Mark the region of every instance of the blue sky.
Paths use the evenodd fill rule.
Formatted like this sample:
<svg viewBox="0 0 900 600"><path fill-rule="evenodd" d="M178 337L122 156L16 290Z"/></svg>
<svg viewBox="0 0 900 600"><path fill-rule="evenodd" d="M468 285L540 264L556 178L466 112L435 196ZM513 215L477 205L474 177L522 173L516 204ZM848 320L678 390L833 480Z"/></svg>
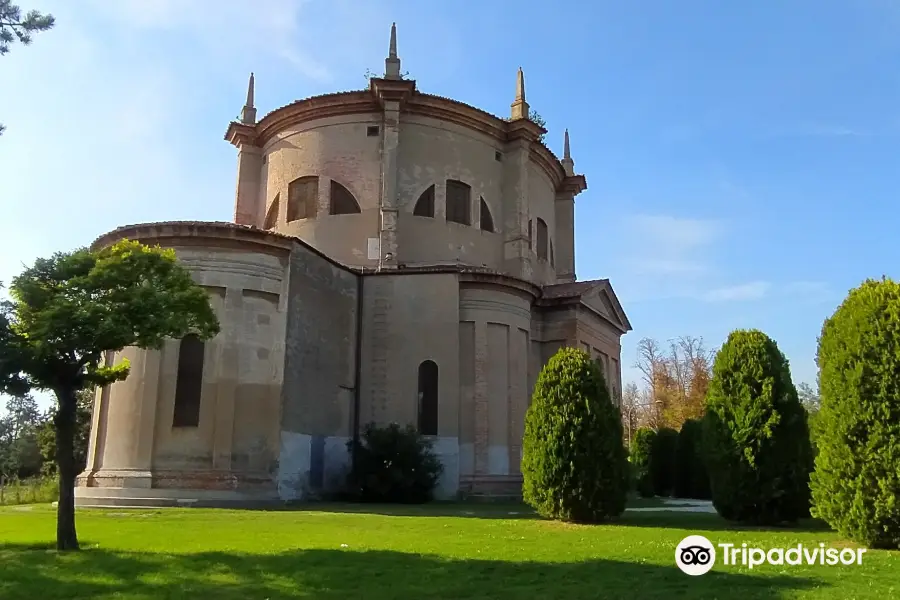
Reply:
<svg viewBox="0 0 900 600"><path fill-rule="evenodd" d="M255 70L260 114L304 96L365 87L365 70L382 71L391 20L398 21L399 57L422 91L449 96L506 117L513 98L516 68L524 67L529 103L548 121L550 147L560 153L563 129L569 127L576 170L587 175L589 188L577 201L577 270L580 279L609 277L636 329L624 339L625 380L634 379L635 346L641 337L701 336L715 348L733 328L759 327L774 337L791 360L795 381L815 382L815 343L822 323L849 289L867 277L896 276L900 257L896 200L900 177L900 4L887 0L807 0L744 2L669 0L569 2L336 0L20 0L21 7L53 13L58 26L0 59L0 119L9 129L0 139L0 281L7 281L36 257L90 243L98 235L121 224L176 219L231 220L233 205L236 151L221 138L243 103L248 73Z"/></svg>

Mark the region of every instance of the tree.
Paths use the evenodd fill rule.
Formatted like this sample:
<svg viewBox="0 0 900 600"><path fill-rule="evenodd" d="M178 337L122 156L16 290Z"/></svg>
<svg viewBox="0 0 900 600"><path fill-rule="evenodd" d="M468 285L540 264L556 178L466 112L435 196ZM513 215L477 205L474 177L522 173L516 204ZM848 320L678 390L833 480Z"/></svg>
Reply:
<svg viewBox="0 0 900 600"><path fill-rule="evenodd" d="M813 389L809 384L804 382L797 385L798 396L807 413L808 427L809 425L811 443L814 455L817 454L819 430L819 419L820 397L818 391Z"/></svg>
<svg viewBox="0 0 900 600"><path fill-rule="evenodd" d="M708 476L702 458L701 449L702 421L694 419L689 419L683 423L681 430L678 435L675 454L675 475L674 488L675 496L681 498L710 499Z"/></svg>
<svg viewBox="0 0 900 600"><path fill-rule="evenodd" d="M0 431L0 476L8 478L25 478L35 476L40 472L41 460L37 437L37 433L40 422L40 412L36 401L30 395L9 397L6 404L6 413L0 420L2 424Z"/></svg>
<svg viewBox="0 0 900 600"><path fill-rule="evenodd" d="M900 548L900 351L900 283L886 278L880 281L868 280L852 291L822 327L817 356L821 397L818 450L811 482L813 515L823 519L843 535L872 548Z"/></svg>
<svg viewBox="0 0 900 600"><path fill-rule="evenodd" d="M23 16L19 6L12 4L12 0L0 0L0 55L6 55L10 50L10 45L17 41L24 45L29 45L32 40L32 34L37 32L46 31L53 27L55 20L53 16L48 14L43 14L35 10L30 11ZM4 130L4 126L0 124L0 136Z"/></svg>
<svg viewBox="0 0 900 600"><path fill-rule="evenodd" d="M651 470L651 457L657 433L654 429L642 428L635 433L630 449L630 463L632 476L634 480L636 490L640 496L647 498L654 497L654 488Z"/></svg>
<svg viewBox="0 0 900 600"><path fill-rule="evenodd" d="M188 271L178 263L174 250L148 247L133 241L123 240L111 246L96 250L81 249L38 260L14 280L11 286L12 306L0 337L5 345L0 351L0 357L5 357L0 380L37 389L53 391L58 402L54 421L56 436L56 458L60 486L57 521L57 549L78 550L74 513L74 481L77 474L74 453L79 391L125 379L129 371L128 361L112 364L108 354L130 346L158 350L167 338L179 338L194 332L203 340L218 334L219 325L204 289L193 282Z"/></svg>
<svg viewBox="0 0 900 600"><path fill-rule="evenodd" d="M808 514L809 502L808 484L811 455L806 415L791 379L788 362L774 341L759 330L739 330L731 333L716 356L707 398L707 407L703 425L703 454L709 473L713 503L720 515L729 520L762 524L792 522Z"/></svg>
<svg viewBox="0 0 900 600"><path fill-rule="evenodd" d="M670 428L661 428L654 439L650 457L650 473L653 485L654 495L662 497L671 495L674 487L675 463L675 456L678 437L678 432Z"/></svg>
<svg viewBox="0 0 900 600"><path fill-rule="evenodd" d="M711 373L712 354L706 349L702 338L683 336L669 342L669 346L666 350L653 338L643 338L638 345L638 358L635 366L643 374L644 393L648 398L648 413L647 425L654 428L669 427L677 430L685 420L701 417L705 408L705 399Z"/></svg>
<svg viewBox="0 0 900 600"><path fill-rule="evenodd" d="M582 350L563 347L549 360L538 377L531 404L526 412L522 465L524 500L545 517L578 522L596 522L620 515L624 510L628 484L628 464L619 412L612 402L602 374L596 363Z"/></svg>
<svg viewBox="0 0 900 600"><path fill-rule="evenodd" d="M75 430L73 444L73 459L76 473L84 470L86 466L95 389L91 388L82 390L77 393L77 405ZM56 453L56 432L54 422L57 410L53 408L45 415L37 433L37 439L42 461L42 471L48 475L57 473L55 457Z"/></svg>
<svg viewBox="0 0 900 600"><path fill-rule="evenodd" d="M820 406L820 397L818 391L814 390L809 384L802 382L796 386L799 400L809 413L817 412Z"/></svg>
<svg viewBox="0 0 900 600"><path fill-rule="evenodd" d="M634 382L630 382L623 388L622 401L620 407L625 435L625 442L628 447L631 447L633 435L640 425L640 420L643 407L641 401L640 392L637 386Z"/></svg>

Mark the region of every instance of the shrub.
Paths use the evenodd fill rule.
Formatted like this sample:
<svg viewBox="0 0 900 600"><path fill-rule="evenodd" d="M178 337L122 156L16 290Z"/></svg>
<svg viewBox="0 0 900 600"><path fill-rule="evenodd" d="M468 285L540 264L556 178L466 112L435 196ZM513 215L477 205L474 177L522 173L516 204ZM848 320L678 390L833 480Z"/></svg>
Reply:
<svg viewBox="0 0 900 600"><path fill-rule="evenodd" d="M562 348L550 360L540 373L530 406L526 414L522 466L524 499L542 516L577 522L595 522L619 515L624 511L628 484L628 465L619 410L613 405L600 370L585 352L571 348Z"/></svg>
<svg viewBox="0 0 900 600"><path fill-rule="evenodd" d="M689 419L684 422L678 435L675 454L675 471L674 492L676 497L698 499L710 499L710 494L708 477L701 452L702 422L698 419Z"/></svg>
<svg viewBox="0 0 900 600"><path fill-rule="evenodd" d="M647 428L641 428L635 432L630 453L630 463L636 490L640 496L647 498L654 496L653 482L650 467L651 454L656 435L654 430Z"/></svg>
<svg viewBox="0 0 900 600"><path fill-rule="evenodd" d="M662 428L657 431L651 451L650 462L650 472L654 494L658 496L668 496L672 494L674 485L675 455L678 433L670 428Z"/></svg>
<svg viewBox="0 0 900 600"><path fill-rule="evenodd" d="M441 462L433 451L430 440L419 434L413 426L402 428L395 423L381 429L373 424L366 425L357 445L352 439L347 445L351 455L356 451L356 457L348 477L348 485L354 498L362 502L395 503L423 503L432 499L434 490L443 470Z"/></svg>
<svg viewBox="0 0 900 600"><path fill-rule="evenodd" d="M872 548L900 548L900 283L885 279L881 281L868 280L852 291L831 317L825 321L820 338L817 356L821 401L815 424L818 450L811 482L814 515L824 520L843 535Z"/></svg>
<svg viewBox="0 0 900 600"><path fill-rule="evenodd" d="M733 331L716 356L708 394L702 434L703 453L709 474L713 503L720 515L729 520L760 524L774 524L795 521L808 513L809 501L808 479L811 462L811 453L806 415L791 379L788 362L773 340L758 330Z"/></svg>
<svg viewBox="0 0 900 600"><path fill-rule="evenodd" d="M7 480L0 479L0 506L21 504L44 503L49 503L58 499L58 477L35 477L21 480L17 479Z"/></svg>

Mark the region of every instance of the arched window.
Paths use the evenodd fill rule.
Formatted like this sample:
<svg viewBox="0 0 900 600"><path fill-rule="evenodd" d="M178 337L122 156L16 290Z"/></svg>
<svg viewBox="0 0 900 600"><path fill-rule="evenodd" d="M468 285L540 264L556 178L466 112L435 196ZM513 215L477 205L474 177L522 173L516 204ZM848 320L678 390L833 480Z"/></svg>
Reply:
<svg viewBox="0 0 900 600"><path fill-rule="evenodd" d="M471 225L471 187L463 182L455 180L446 180L446 220L465 225Z"/></svg>
<svg viewBox="0 0 900 600"><path fill-rule="evenodd" d="M434 217L435 191L435 185L430 185L419 197L415 205L413 213L415 216Z"/></svg>
<svg viewBox="0 0 900 600"><path fill-rule="evenodd" d="M280 194L276 194L274 199L270 206L266 215L263 228L267 230L275 228L277 224L280 202Z"/></svg>
<svg viewBox="0 0 900 600"><path fill-rule="evenodd" d="M360 213L361 211L358 203L350 191L345 187L332 179L330 187L331 198L330 199L330 215L355 214Z"/></svg>
<svg viewBox="0 0 900 600"><path fill-rule="evenodd" d="M548 228L546 223L542 218L537 218L536 244L537 246L536 251L539 259L548 260Z"/></svg>
<svg viewBox="0 0 900 600"><path fill-rule="evenodd" d="M189 334L182 339L180 343L173 421L173 427L197 427L199 424L205 345L195 334Z"/></svg>
<svg viewBox="0 0 900 600"><path fill-rule="evenodd" d="M419 365L418 372L418 429L420 434L435 436L438 432L438 367L434 361L426 360Z"/></svg>
<svg viewBox="0 0 900 600"><path fill-rule="evenodd" d="M317 214L318 192L318 177L314 176L307 176L296 179L289 184L288 193L287 222L303 219L314 218Z"/></svg>
<svg viewBox="0 0 900 600"><path fill-rule="evenodd" d="M480 197L480 229L489 232L494 232L494 226L493 219L488 206L484 199Z"/></svg>

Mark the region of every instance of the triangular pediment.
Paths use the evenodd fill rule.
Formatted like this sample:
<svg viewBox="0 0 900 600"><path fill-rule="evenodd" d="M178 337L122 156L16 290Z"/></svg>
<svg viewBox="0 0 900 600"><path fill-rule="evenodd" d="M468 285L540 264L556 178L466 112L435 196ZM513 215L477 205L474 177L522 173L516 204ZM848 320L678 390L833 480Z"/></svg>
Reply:
<svg viewBox="0 0 900 600"><path fill-rule="evenodd" d="M626 316L611 286L607 280L601 280L581 295L581 303L585 306L604 318L623 332L627 332L632 330L631 325Z"/></svg>

